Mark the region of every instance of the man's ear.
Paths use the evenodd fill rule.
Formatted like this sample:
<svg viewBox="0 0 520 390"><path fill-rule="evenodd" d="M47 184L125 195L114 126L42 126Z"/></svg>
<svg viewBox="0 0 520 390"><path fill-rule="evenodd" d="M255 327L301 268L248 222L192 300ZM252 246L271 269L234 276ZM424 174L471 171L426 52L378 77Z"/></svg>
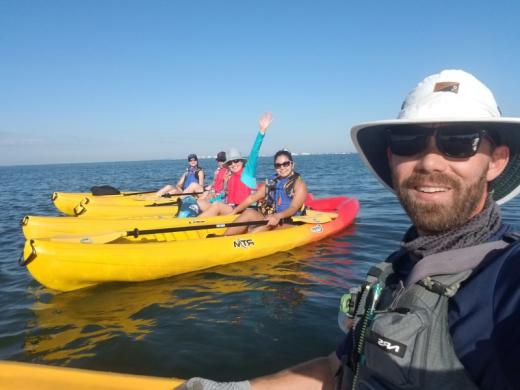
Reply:
<svg viewBox="0 0 520 390"><path fill-rule="evenodd" d="M491 159L489 163L489 168L487 173L486 178L488 182L493 180L499 176L505 169L508 163L510 151L508 146L502 145L494 148L491 154Z"/></svg>

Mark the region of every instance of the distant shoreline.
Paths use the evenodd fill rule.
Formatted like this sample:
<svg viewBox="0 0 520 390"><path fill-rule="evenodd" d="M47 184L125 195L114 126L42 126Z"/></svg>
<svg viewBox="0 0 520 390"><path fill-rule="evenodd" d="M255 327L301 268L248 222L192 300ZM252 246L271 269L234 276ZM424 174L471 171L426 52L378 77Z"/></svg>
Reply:
<svg viewBox="0 0 520 390"><path fill-rule="evenodd" d="M133 160L111 161L98 161L76 162L37 163L33 164L0 164L0 168L21 167L47 166L66 165L94 164L113 163L135 163L142 162L173 161L182 161L186 158L173 158L171 159L163 159L141 160ZM357 152L340 152L316 153L300 152L302 153L293 152L292 155L299 158L302 157L316 156L327 155L344 155L357 154ZM217 156L199 156L199 160L214 160ZM272 157L269 153L260 155L261 158Z"/></svg>

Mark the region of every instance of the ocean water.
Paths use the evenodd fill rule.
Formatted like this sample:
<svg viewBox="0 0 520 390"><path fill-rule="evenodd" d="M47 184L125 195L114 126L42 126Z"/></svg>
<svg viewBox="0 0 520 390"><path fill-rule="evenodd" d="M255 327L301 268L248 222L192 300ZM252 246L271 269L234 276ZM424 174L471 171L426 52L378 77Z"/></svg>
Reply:
<svg viewBox="0 0 520 390"><path fill-rule="evenodd" d="M342 233L318 243L259 259L145 283L112 283L67 293L60 293L43 287L17 262L24 242L19 223L23 215L59 215L49 198L53 191L88 191L91 186L109 184L124 190L150 190L175 181L185 165L185 161L157 161L0 167L0 308L0 359L139 374L178 377L203 376L221 380L242 379L270 373L305 360L331 353L343 336L336 321L339 298L348 288L361 282L370 265L383 259L395 248L410 222L394 196L371 175L356 155L295 156L297 170L302 174L311 192L317 197L344 195L359 198L361 208L355 223ZM520 225L519 202L517 198L502 207L505 222ZM271 158L261 158L257 177L264 177L271 173ZM214 170L214 160L201 160L201 164L209 174Z"/></svg>

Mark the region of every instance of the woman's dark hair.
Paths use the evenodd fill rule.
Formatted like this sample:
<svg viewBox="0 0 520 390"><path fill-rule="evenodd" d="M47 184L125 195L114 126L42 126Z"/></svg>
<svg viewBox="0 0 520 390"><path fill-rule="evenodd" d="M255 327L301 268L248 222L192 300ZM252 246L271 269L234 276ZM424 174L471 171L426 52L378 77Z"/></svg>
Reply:
<svg viewBox="0 0 520 390"><path fill-rule="evenodd" d="M287 150L280 150L275 153L273 161L276 162L276 159L280 156L284 155L285 156L292 162L293 160L292 154Z"/></svg>

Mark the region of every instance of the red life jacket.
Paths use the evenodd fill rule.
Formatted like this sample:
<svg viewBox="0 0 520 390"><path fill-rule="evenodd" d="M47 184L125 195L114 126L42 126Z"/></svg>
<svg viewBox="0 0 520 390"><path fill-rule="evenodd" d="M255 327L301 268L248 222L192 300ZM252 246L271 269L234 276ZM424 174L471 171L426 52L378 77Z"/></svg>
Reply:
<svg viewBox="0 0 520 390"><path fill-rule="evenodd" d="M216 194L217 194L224 190L224 182L227 171L226 167L223 166L218 168L215 172L213 185L213 189Z"/></svg>
<svg viewBox="0 0 520 390"><path fill-rule="evenodd" d="M251 189L244 184L240 179L242 174L243 168L239 171L231 174L226 184L226 203L232 205L237 205L241 203L246 197L250 195Z"/></svg>

